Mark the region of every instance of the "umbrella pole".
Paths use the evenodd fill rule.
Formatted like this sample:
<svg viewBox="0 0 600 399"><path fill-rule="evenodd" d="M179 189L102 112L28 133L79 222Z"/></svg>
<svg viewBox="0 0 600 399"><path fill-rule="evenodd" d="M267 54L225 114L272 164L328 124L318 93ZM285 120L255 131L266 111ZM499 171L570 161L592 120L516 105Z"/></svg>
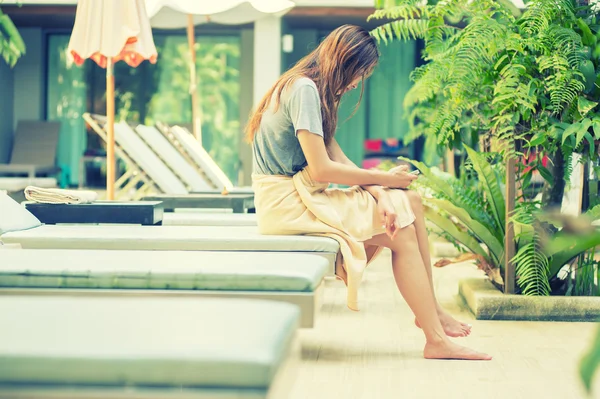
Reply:
<svg viewBox="0 0 600 399"><path fill-rule="evenodd" d="M107 57L106 79L107 101L107 124L106 128L107 132L107 172L106 176L107 180L107 200L114 200L115 166L115 150L114 125L115 109L114 78L113 61L111 57Z"/></svg>
<svg viewBox="0 0 600 399"><path fill-rule="evenodd" d="M202 136L200 114L200 107L197 90L196 73L196 63L195 40L195 34L193 20L193 15L188 14L187 34L190 53L190 61L189 65L190 73L190 91L192 102L192 112L193 134L202 146Z"/></svg>

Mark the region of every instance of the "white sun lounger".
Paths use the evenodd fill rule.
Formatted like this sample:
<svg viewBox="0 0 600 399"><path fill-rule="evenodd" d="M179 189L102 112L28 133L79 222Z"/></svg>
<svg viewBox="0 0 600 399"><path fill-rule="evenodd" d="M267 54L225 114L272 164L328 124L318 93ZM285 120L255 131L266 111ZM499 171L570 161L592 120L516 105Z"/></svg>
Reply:
<svg viewBox="0 0 600 399"><path fill-rule="evenodd" d="M182 182L145 143L133 130L130 126L123 122L119 122L115 124L115 139L125 151L149 176L163 192L175 194L186 194L188 191Z"/></svg>
<svg viewBox="0 0 600 399"><path fill-rule="evenodd" d="M277 399L287 397L295 378L295 371L299 365L299 346L296 336L299 313L297 307L292 304L255 300L172 298L93 298L0 296L0 398L120 398L164 398Z"/></svg>
<svg viewBox="0 0 600 399"><path fill-rule="evenodd" d="M261 235L257 227L251 226L232 227L228 226L168 226L94 225L44 225L26 230L8 232L1 235L0 240L8 244L19 244L22 248L37 249L94 249L117 250L221 251L305 253L311 253L322 256L329 260L331 270L333 270L339 245L335 240L323 237L305 236Z"/></svg>
<svg viewBox="0 0 600 399"><path fill-rule="evenodd" d="M201 176L197 169L190 164L173 146L170 141L153 126L137 125L135 131L165 163L186 185L189 191L197 191L214 189L214 187L211 183L207 182L205 177Z"/></svg>
<svg viewBox="0 0 600 399"><path fill-rule="evenodd" d="M159 126L163 134L171 135L170 139L177 142L186 152L199 169L203 171L212 182L214 186L218 191L224 188L228 190L232 190L234 186L230 180L214 161L207 152L187 129L179 126L174 126L168 127L163 124Z"/></svg>
<svg viewBox="0 0 600 399"><path fill-rule="evenodd" d="M190 200L193 189L182 182L181 178L169 168L161 158L176 158L174 148L159 157L156 152L152 150L134 129L124 122L115 123L115 141L118 150L119 156L125 160L131 170L114 184L119 192L118 198L124 192L126 196L130 190L134 192L133 199L138 199L142 197L146 199L162 194L172 197L176 204L183 200L187 207L198 208L207 206L221 208L231 205L231 198L227 196L217 196L203 195L197 196ZM101 117L91 115L86 113L83 117L104 140L106 135L101 125L103 122ZM168 162L173 168L177 168L179 174L188 176L183 181L191 179L190 170L181 170L182 162L187 162L183 159L177 159L175 167L172 162ZM160 147L155 134L150 133L143 135L153 141L156 146ZM141 179L145 184L139 190L135 191L135 185ZM201 189L211 191L210 186L206 185ZM210 159L214 167L222 173L216 164ZM141 128L146 133L152 131ZM208 199L212 205L206 204Z"/></svg>
<svg viewBox="0 0 600 399"><path fill-rule="evenodd" d="M0 295L5 294L90 296L183 297L194 297L200 300L206 297L230 297L250 299L264 299L293 303L301 308L301 327L313 327L316 313L321 304L322 284L328 268L328 261L316 255L253 252L136 251L62 250L38 250L19 249L15 250L0 250Z"/></svg>
<svg viewBox="0 0 600 399"><path fill-rule="evenodd" d="M168 212L163 214L162 224L165 226L257 226L257 214L243 213L236 214L230 213L208 213L186 212L178 212L172 213Z"/></svg>
<svg viewBox="0 0 600 399"><path fill-rule="evenodd" d="M183 183L127 124L123 122L115 123L115 154L127 164L127 172L115 182L116 199L138 199L146 194L161 192L177 194L186 194L188 191ZM107 141L107 134L103 127L106 121L100 117L84 112L83 118L103 140ZM140 182L144 183L141 187L137 187Z"/></svg>
<svg viewBox="0 0 600 399"><path fill-rule="evenodd" d="M186 128L179 126L170 126L164 123L159 122L157 125L163 135L172 143L175 148L179 151L210 179L216 190L220 192L223 188L230 190L234 188L233 184L204 148L198 141Z"/></svg>
<svg viewBox="0 0 600 399"><path fill-rule="evenodd" d="M87 249L132 250L232 251L255 252L310 253L326 258L329 262L331 275L334 271L336 258L339 248L338 242L327 237L305 236L261 235L256 226L164 226L108 225L42 225L31 213L4 194L0 194L0 241L6 244L18 244L25 249Z"/></svg>

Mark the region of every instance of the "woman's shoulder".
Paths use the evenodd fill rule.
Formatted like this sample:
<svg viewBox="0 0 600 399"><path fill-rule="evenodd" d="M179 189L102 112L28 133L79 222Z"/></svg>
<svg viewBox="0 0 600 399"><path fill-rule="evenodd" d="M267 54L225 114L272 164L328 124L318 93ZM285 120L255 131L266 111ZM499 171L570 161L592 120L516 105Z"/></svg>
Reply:
<svg viewBox="0 0 600 399"><path fill-rule="evenodd" d="M296 79L288 86L284 92L284 97L286 101L297 96L303 96L309 93L316 96L318 99L319 93L317 87L313 80L307 77L302 76Z"/></svg>
<svg viewBox="0 0 600 399"><path fill-rule="evenodd" d="M293 90L298 90L305 87L311 87L318 91L315 82L311 79L307 77L303 76L301 76L296 80L292 86Z"/></svg>

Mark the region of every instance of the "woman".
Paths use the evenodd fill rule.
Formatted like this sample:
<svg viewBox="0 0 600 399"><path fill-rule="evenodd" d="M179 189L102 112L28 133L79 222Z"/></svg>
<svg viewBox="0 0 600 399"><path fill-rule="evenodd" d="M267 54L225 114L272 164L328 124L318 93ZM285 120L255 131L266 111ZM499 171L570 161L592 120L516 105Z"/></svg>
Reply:
<svg viewBox="0 0 600 399"><path fill-rule="evenodd" d="M392 250L392 267L397 286L415 315L417 326L422 327L427 340L424 351L424 357L478 360L490 360L490 356L453 344L447 336L458 337L470 334L470 326L456 321L442 309L434 297L427 235L420 198L417 193L405 190L417 176L408 173L406 167L398 167L387 172L357 168L344 154L334 138L340 99L344 93L355 88L371 74L377 63L379 56L375 40L361 27L345 25L332 32L317 48L281 77L258 105L247 126L247 134L253 145L255 203L260 231L264 234L290 234L327 236L335 239L340 243L341 261L336 267L336 273L348 286L348 308L358 310L357 291L364 269L383 246ZM327 188L330 182L354 187L346 190Z"/></svg>

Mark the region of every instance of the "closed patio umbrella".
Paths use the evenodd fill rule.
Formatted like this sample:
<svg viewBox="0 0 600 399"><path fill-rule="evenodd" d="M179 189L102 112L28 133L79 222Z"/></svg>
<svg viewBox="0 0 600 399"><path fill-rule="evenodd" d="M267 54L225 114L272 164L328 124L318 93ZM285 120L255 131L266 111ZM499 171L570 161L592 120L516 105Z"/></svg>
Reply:
<svg viewBox="0 0 600 399"><path fill-rule="evenodd" d="M115 166L114 143L114 83L113 66L115 62L123 61L132 67L136 67L145 59L155 64L157 57L157 53L154 43L144 0L79 0L77 7L75 22L69 44L69 52L73 57L75 64L82 65L86 59L90 58L102 68L106 68L107 94L107 199L114 200Z"/></svg>
<svg viewBox="0 0 600 399"><path fill-rule="evenodd" d="M201 23L212 22L220 24L234 25L250 23L269 15L279 16L284 14L296 5L293 1L285 0L227 0L205 1L177 0L145 0L152 27L162 29L175 29L187 27L187 33L190 50L189 68L190 72L190 93L192 97L192 106L193 132L197 140L202 144L201 121L201 111L196 86L197 88L195 62L195 48L194 26Z"/></svg>

